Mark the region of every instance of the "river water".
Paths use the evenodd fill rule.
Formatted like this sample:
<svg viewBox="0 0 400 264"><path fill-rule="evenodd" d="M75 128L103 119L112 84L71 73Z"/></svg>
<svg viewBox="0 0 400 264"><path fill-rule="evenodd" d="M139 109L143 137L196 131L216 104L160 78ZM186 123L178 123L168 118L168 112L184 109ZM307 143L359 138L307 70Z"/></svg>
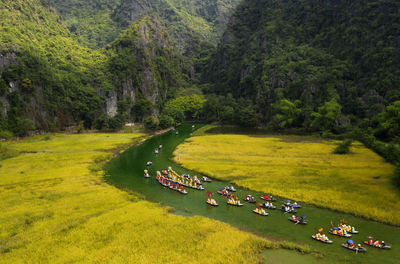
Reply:
<svg viewBox="0 0 400 264"><path fill-rule="evenodd" d="M111 161L106 172L107 181L117 186L127 188L143 195L144 199L174 208L176 214L188 216L199 215L225 222L244 230L269 238L281 240L286 240L303 244L309 244L313 250L321 252L324 257L323 263L400 263L400 228L363 219L347 214L300 203L303 207L298 210L298 215L307 215L308 225L296 225L288 221L289 214L284 214L279 210L269 210L270 216L260 216L253 213L255 205L246 203L241 207L235 207L227 205L224 198L216 193L218 189L227 185L228 183L212 179L212 183L203 183L205 190L201 191L185 188L189 193L184 195L161 186L155 179L156 171L164 169L170 166L179 173L186 173L192 175L200 175L182 168L171 161L172 154L175 148L191 135L193 129L191 124L185 124L178 127L178 134L173 131L151 138L139 145L135 146L121 154L118 158ZM392 246L392 250L382 250L366 246L368 252L357 254L340 246L347 239L334 236L329 234L330 221L337 222L343 217L361 233L352 236L355 243L362 243L369 234ZM323 227L326 234L333 240L333 244L329 245L312 240L310 236L316 227ZM243 199L245 195L252 194L259 202L261 193L237 187L236 195ZM207 190L214 192L214 197L219 204L219 207L211 207L205 203ZM143 177L143 171L147 167L152 177L147 179ZM156 155L153 150L162 143L163 149ZM278 201L274 203L277 207L286 199L278 197ZM153 166L146 167L146 162L152 160ZM303 258L299 254L299 261ZM309 262L304 259L304 263Z"/></svg>

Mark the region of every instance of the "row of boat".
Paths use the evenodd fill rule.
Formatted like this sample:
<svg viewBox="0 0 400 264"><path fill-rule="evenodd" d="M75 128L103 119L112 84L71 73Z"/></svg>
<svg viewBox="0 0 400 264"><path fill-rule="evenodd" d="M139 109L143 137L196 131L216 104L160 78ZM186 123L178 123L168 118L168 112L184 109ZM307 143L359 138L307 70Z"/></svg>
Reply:
<svg viewBox="0 0 400 264"><path fill-rule="evenodd" d="M168 188L183 194L189 193L183 187L187 187L199 190L204 190L202 183L197 177L191 177L188 175L180 175L174 171L170 166L168 169L161 172L157 170L157 174L156 178L160 184ZM354 234L360 233L353 226L342 224L337 226L333 226L329 231L330 234L341 237L350 238ZM227 197L227 203L228 205L240 207L244 205L239 199L232 194L236 189L231 185L229 185L224 188L220 188L217 192L219 194ZM270 195L265 195L260 197L260 199L266 201L258 205L252 212L262 216L267 216L270 214L262 208L273 209L277 208L271 203L277 200ZM281 210L285 213L296 213L295 208L301 208L301 206L295 202L288 200L282 204ZM342 247L357 252L367 252L366 248L357 243L357 245L350 239L345 243L341 244ZM372 238L362 243L365 245L380 249L390 249L391 247L383 242L373 241ZM333 242L324 234L320 234L319 232L312 235L311 238L325 244L332 244ZM296 224L308 224L305 220L306 216L298 217L293 215L287 219ZM218 206L216 200L212 198L212 193L208 192L206 203L211 206ZM256 198L249 194L243 200L249 203L256 203ZM203 177L203 182L211 182L211 178ZM147 179L150 177L149 173L146 169L144 175Z"/></svg>

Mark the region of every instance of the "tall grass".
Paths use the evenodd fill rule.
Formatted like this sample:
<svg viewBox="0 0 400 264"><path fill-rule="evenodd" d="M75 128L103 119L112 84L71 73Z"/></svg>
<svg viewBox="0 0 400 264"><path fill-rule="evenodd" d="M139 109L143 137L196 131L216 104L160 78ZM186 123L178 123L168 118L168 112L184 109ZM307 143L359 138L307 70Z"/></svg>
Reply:
<svg viewBox="0 0 400 264"><path fill-rule="evenodd" d="M271 242L241 231L226 224L203 217L185 217L168 214L168 208L140 200L138 195L127 193L107 184L103 180L101 167L91 166L95 161L101 162L112 157L110 151L119 146L129 144L143 135L137 134L83 134L79 135L53 135L49 138L36 137L17 142L10 142L8 146L21 154L2 161L0 172L0 263L258 263L260 249L279 246L278 242Z"/></svg>
<svg viewBox="0 0 400 264"><path fill-rule="evenodd" d="M175 155L179 154L179 161L184 167L201 172L209 176L224 180L228 180L247 188L317 205L363 216L383 222L400 225L400 196L393 183L393 165L386 163L383 159L360 143L354 142L352 146L352 153L348 155L336 155L332 153L338 141L323 141L317 138L292 136L272 137L255 137L243 135L213 135L190 138L176 149Z"/></svg>

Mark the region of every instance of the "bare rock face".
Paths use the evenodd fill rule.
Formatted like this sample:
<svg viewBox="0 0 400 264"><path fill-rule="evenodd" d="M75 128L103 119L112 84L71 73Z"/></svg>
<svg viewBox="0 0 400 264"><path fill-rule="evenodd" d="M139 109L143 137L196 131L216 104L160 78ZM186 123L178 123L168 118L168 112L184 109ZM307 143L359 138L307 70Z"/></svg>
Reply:
<svg viewBox="0 0 400 264"><path fill-rule="evenodd" d="M106 112L108 116L113 117L117 114L118 107L117 106L117 100L118 102L117 93L114 91L110 91L109 90L108 95L105 99L105 104Z"/></svg>
<svg viewBox="0 0 400 264"><path fill-rule="evenodd" d="M10 46L6 46L2 44L1 46L0 44L0 74L9 67L13 64L17 64L16 55L16 51L18 47L17 45Z"/></svg>

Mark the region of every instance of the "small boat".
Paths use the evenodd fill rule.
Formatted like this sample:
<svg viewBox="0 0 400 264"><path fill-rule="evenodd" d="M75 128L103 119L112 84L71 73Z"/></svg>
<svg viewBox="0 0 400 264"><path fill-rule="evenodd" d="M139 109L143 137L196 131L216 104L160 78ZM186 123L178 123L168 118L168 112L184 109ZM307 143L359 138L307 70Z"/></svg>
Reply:
<svg viewBox="0 0 400 264"><path fill-rule="evenodd" d="M261 199L268 201L272 201L272 202L277 200L273 197L269 195L263 195L265 196L261 196Z"/></svg>
<svg viewBox="0 0 400 264"><path fill-rule="evenodd" d="M351 247L346 244L341 244L341 246L350 250L352 250L358 252L365 252L367 251L366 248L362 247L358 247L358 246Z"/></svg>
<svg viewBox="0 0 400 264"><path fill-rule="evenodd" d="M236 192L236 189L231 185L227 186L225 188L227 191Z"/></svg>
<svg viewBox="0 0 400 264"><path fill-rule="evenodd" d="M372 244L371 245L368 241L364 241L364 245L365 244L372 247L382 249L391 249L391 246L387 245L386 244L382 246L382 244L375 245L374 243Z"/></svg>
<svg viewBox="0 0 400 264"><path fill-rule="evenodd" d="M337 227L340 229L345 230L346 230L347 233L356 234L357 234L360 232L356 230L355 229L354 225L353 227L349 225L342 225Z"/></svg>
<svg viewBox="0 0 400 264"><path fill-rule="evenodd" d="M257 208L253 210L253 212L259 215L266 216L267 216L270 214L266 212L262 209L257 210Z"/></svg>
<svg viewBox="0 0 400 264"><path fill-rule="evenodd" d="M227 195L229 195L229 192L226 190L222 188L220 188L217 192L218 194L226 196Z"/></svg>
<svg viewBox="0 0 400 264"><path fill-rule="evenodd" d="M163 147L163 145L159 145L159 149L162 149Z"/></svg>
<svg viewBox="0 0 400 264"><path fill-rule="evenodd" d="M228 205L237 206L239 207L244 205L242 204L241 204L239 200L237 200L229 199L227 202Z"/></svg>
<svg viewBox="0 0 400 264"><path fill-rule="evenodd" d="M330 229L329 233L337 236L344 237L348 238L352 236L353 235L346 233L348 234L343 234L335 233L331 230Z"/></svg>
<svg viewBox="0 0 400 264"><path fill-rule="evenodd" d="M272 202L270 203L262 203L260 206L264 208L271 209L276 209L276 206L273 205Z"/></svg>
<svg viewBox="0 0 400 264"><path fill-rule="evenodd" d="M177 191L183 194L187 194L188 192L184 189L178 189Z"/></svg>
<svg viewBox="0 0 400 264"><path fill-rule="evenodd" d="M311 238L320 242L328 244L332 244L333 242L334 241L330 240L326 237L326 240L318 239L316 235L312 235L311 237L313 237Z"/></svg>
<svg viewBox="0 0 400 264"><path fill-rule="evenodd" d="M203 182L211 182L211 179L205 176L203 176L202 179Z"/></svg>
<svg viewBox="0 0 400 264"><path fill-rule="evenodd" d="M152 165L152 161L149 161L145 164L148 166Z"/></svg>
<svg viewBox="0 0 400 264"><path fill-rule="evenodd" d="M301 208L301 206L295 202L293 203L292 203L289 205L293 208Z"/></svg>
<svg viewBox="0 0 400 264"><path fill-rule="evenodd" d="M250 195L247 195L244 199L244 201L251 203L255 203L256 201L254 197Z"/></svg>
<svg viewBox="0 0 400 264"><path fill-rule="evenodd" d="M308 222L304 220L304 217L303 220L298 218L296 219L291 218L293 217L289 217L288 220L292 222L297 224L301 224L306 225Z"/></svg>
<svg viewBox="0 0 400 264"><path fill-rule="evenodd" d="M218 203L213 199L207 199L206 203L212 206L218 206Z"/></svg>
<svg viewBox="0 0 400 264"><path fill-rule="evenodd" d="M154 152L156 154L160 153L159 152L158 148L156 148Z"/></svg>
<svg viewBox="0 0 400 264"><path fill-rule="evenodd" d="M294 214L298 212L293 208L289 207L283 208L285 207L281 207L281 211L283 211L285 213L290 213Z"/></svg>
<svg viewBox="0 0 400 264"><path fill-rule="evenodd" d="M148 172L148 170L144 170L144 177L146 178L150 178L150 176Z"/></svg>

